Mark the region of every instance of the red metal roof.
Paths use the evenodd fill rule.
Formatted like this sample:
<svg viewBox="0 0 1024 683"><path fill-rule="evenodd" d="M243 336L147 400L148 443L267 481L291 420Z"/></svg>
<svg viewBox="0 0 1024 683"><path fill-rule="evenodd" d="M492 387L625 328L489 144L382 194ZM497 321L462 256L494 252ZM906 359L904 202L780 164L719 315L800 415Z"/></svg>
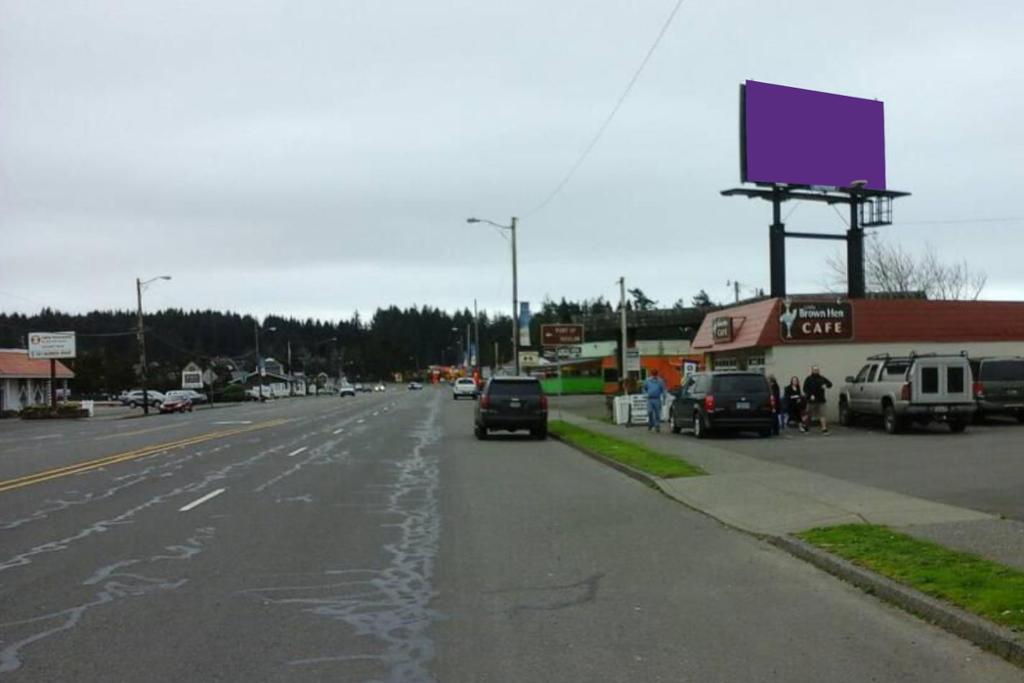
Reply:
<svg viewBox="0 0 1024 683"><path fill-rule="evenodd" d="M50 375L50 360L43 360L29 359L27 350L19 349L0 349L0 378L10 379L35 378L49 379ZM74 379L74 373L58 360L56 364L56 377L60 379Z"/></svg>
<svg viewBox="0 0 1024 683"><path fill-rule="evenodd" d="M773 327L770 323L778 320L775 313L779 299L767 299L709 313L704 319L692 343L692 348L710 351L721 351L769 345L778 342L778 330L775 330L775 341L766 340L767 331ZM732 341L715 343L712 333L713 320L724 317L732 318L733 336Z"/></svg>
<svg viewBox="0 0 1024 683"><path fill-rule="evenodd" d="M853 309L853 339L846 343L945 342L1024 341L1024 302L980 301L932 301L920 299L850 299ZM781 299L768 299L710 313L704 320L693 342L693 348L705 351L724 351L744 348L774 346L782 343L780 324ZM716 317L733 317L734 341L714 343L711 326ZM811 343L837 343L824 341Z"/></svg>

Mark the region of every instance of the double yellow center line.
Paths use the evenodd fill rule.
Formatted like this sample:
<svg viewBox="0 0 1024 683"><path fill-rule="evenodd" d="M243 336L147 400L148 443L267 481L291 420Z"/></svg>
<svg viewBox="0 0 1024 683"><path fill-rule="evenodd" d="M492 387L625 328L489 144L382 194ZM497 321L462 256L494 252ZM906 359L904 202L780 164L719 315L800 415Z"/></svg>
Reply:
<svg viewBox="0 0 1024 683"><path fill-rule="evenodd" d="M291 420L285 419L277 419L258 423L245 427L211 432L166 443L152 445L130 451L119 453L62 467L47 470L0 482L0 493L54 479L81 473L121 462L133 460L164 451L181 448L220 438L224 438L252 431L278 426Z"/></svg>

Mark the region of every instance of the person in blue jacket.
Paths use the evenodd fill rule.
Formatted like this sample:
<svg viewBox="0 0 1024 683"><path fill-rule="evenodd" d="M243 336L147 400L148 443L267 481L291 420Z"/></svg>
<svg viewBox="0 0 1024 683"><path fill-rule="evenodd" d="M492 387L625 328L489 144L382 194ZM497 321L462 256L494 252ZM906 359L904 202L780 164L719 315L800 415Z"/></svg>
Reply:
<svg viewBox="0 0 1024 683"><path fill-rule="evenodd" d="M660 433L661 408L664 395L667 391L667 387L662 379L659 375L657 369L652 369L648 377L643 384L643 392L647 398L648 431L654 430Z"/></svg>

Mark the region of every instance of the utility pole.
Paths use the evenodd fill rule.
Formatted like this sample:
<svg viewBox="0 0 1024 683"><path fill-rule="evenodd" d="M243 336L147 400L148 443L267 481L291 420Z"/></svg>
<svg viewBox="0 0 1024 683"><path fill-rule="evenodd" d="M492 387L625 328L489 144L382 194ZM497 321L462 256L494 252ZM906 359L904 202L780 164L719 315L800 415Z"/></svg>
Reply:
<svg viewBox="0 0 1024 683"><path fill-rule="evenodd" d="M621 358L622 370L620 380L624 396L628 393L626 379L628 375L626 368L627 323L625 288L624 276L619 278L620 292L620 316L621 338Z"/></svg>
<svg viewBox="0 0 1024 683"><path fill-rule="evenodd" d="M254 318L254 331L256 362L256 369L258 384L258 394L260 403L264 400L263 391L263 385L262 364L259 345L259 323L257 318Z"/></svg>
<svg viewBox="0 0 1024 683"><path fill-rule="evenodd" d="M739 303L740 297L740 291L741 283L738 281L727 281L727 286L732 286L734 290L734 299L735 303Z"/></svg>
<svg viewBox="0 0 1024 683"><path fill-rule="evenodd" d="M467 373L468 373L473 359L473 353L472 340L470 334L470 323L467 322L466 327L466 353L464 362Z"/></svg>
<svg viewBox="0 0 1024 683"><path fill-rule="evenodd" d="M287 371L289 378L289 396L294 396L294 380L292 376L292 357L290 340L287 340Z"/></svg>
<svg viewBox="0 0 1024 683"><path fill-rule="evenodd" d="M500 365L499 352L499 342L496 340L494 343L494 358L492 372L492 377L497 376Z"/></svg>
<svg viewBox="0 0 1024 683"><path fill-rule="evenodd" d="M481 348L480 348L479 325L479 319L476 299L474 299L474 326L475 348L474 369L477 376L479 376Z"/></svg>
<svg viewBox="0 0 1024 683"><path fill-rule="evenodd" d="M516 240L517 226L517 217L512 216L510 229L511 235L513 295L513 317L512 322L513 332L512 345L515 373L517 377L520 373L520 368L518 344L518 304L517 281L517 244Z"/></svg>
<svg viewBox="0 0 1024 683"><path fill-rule="evenodd" d="M141 291L142 284L140 278L136 278L137 292L137 338L139 349L139 358L143 395L143 407L144 415L148 416L149 412L148 391L148 371L145 350L145 344L143 320L143 315Z"/></svg>

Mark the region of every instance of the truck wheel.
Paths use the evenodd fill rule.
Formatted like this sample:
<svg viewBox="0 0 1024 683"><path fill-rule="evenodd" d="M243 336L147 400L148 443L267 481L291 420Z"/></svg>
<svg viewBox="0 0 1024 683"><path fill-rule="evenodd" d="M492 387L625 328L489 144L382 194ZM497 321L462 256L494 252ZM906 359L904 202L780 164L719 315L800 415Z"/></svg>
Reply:
<svg viewBox="0 0 1024 683"><path fill-rule="evenodd" d="M541 428L539 429L531 430L531 435L534 439L541 440L545 440L547 437L547 428Z"/></svg>
<svg viewBox="0 0 1024 683"><path fill-rule="evenodd" d="M702 416L700 412L695 412L693 422L693 435L699 439L704 439L707 435L707 430Z"/></svg>
<svg viewBox="0 0 1024 683"><path fill-rule="evenodd" d="M960 420L950 420L948 423L951 433L960 433L964 432L967 426L966 421Z"/></svg>
<svg viewBox="0 0 1024 683"><path fill-rule="evenodd" d="M898 434L902 429L902 424L900 420L897 416L894 408L892 405L888 405L884 408L883 417L883 422L886 433L891 434Z"/></svg>
<svg viewBox="0 0 1024 683"><path fill-rule="evenodd" d="M479 426L476 426L474 431L475 435L478 440L487 440L488 436L486 428Z"/></svg>
<svg viewBox="0 0 1024 683"><path fill-rule="evenodd" d="M848 402L844 400L839 403L839 422L841 426L848 427L852 425L852 414L849 408Z"/></svg>
<svg viewBox="0 0 1024 683"><path fill-rule="evenodd" d="M673 415L670 419L671 432L674 434L678 434L681 432L682 428L676 421Z"/></svg>
<svg viewBox="0 0 1024 683"><path fill-rule="evenodd" d="M1019 411L1016 416L1019 423L1024 423L1024 411Z"/></svg>

